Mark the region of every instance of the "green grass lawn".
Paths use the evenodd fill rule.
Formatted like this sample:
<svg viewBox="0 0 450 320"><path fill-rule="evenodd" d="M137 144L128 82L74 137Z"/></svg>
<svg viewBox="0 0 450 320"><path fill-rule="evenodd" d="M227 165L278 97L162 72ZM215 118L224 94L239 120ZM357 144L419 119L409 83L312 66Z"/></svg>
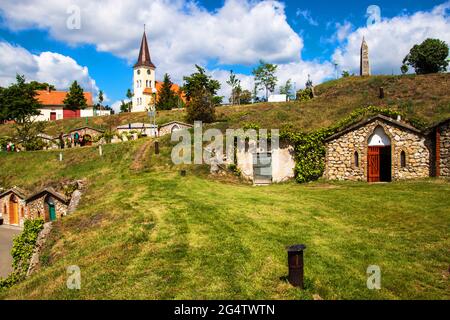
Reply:
<svg viewBox="0 0 450 320"><path fill-rule="evenodd" d="M162 142L161 155L155 156L152 149L145 155L146 161L138 170L132 166L136 153L148 140L104 146L104 157L100 158L95 147L64 151L64 162L58 162L58 152L38 152L0 155L0 182L5 186L17 185L31 189L59 180L87 178L89 185L78 211L56 223L42 255L40 271L0 296L6 299L310 299L315 293L324 299L450 299L449 275L450 239L450 183L443 180L430 180L384 184L318 182L305 185L290 183L265 187L252 187L232 178L210 178L205 167L187 167L187 177L180 177L178 168L169 164L170 146L166 140ZM302 292L286 283L287 257L285 246L306 243L305 262L306 290ZM81 268L82 288L78 292L66 289L66 267L77 264ZM379 265L382 273L381 290L373 292L366 287L366 270L369 265Z"/></svg>

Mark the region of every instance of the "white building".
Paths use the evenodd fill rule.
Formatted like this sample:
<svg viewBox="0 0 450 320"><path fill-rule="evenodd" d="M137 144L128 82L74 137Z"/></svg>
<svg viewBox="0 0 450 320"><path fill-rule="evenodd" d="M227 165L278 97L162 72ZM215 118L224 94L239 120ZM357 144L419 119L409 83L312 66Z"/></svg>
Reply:
<svg viewBox="0 0 450 320"><path fill-rule="evenodd" d="M150 103L154 101L156 93L155 66L151 60L148 44L145 31L142 38L139 56L137 61L133 68L133 89L134 95L132 101L132 112L142 112L148 110Z"/></svg>
<svg viewBox="0 0 450 320"><path fill-rule="evenodd" d="M277 94L279 95L273 94L268 97L268 102L273 103L281 102L285 102L289 101L287 95L283 94Z"/></svg>

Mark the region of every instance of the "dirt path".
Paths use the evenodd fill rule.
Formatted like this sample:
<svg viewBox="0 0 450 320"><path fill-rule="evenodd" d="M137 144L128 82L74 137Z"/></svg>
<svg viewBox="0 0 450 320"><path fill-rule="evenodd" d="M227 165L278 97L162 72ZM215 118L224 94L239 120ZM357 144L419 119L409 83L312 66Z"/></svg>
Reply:
<svg viewBox="0 0 450 320"><path fill-rule="evenodd" d="M133 170L141 170L144 166L145 160L149 150L153 141L149 140L143 145L141 147L136 154L132 164L131 164L130 168Z"/></svg>

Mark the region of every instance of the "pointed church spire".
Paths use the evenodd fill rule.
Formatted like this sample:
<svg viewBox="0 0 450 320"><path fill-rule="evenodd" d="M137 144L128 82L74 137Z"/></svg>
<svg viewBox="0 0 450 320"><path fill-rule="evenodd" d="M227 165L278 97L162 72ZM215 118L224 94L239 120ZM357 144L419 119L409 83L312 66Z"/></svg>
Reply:
<svg viewBox="0 0 450 320"><path fill-rule="evenodd" d="M139 56L137 61L133 68L136 68L142 66L148 66L146 67L156 68L154 64L152 63L149 51L149 48L146 35L145 28L145 24L144 26L144 31L141 43Z"/></svg>

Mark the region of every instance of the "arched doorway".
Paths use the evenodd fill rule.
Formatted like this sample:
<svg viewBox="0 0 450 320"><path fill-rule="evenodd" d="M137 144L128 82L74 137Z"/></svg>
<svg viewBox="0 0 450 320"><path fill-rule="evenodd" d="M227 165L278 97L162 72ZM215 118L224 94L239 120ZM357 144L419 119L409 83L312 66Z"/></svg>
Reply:
<svg viewBox="0 0 450 320"><path fill-rule="evenodd" d="M9 201L9 224L14 225L18 225L19 223L19 201L17 197L13 194L12 194Z"/></svg>
<svg viewBox="0 0 450 320"><path fill-rule="evenodd" d="M46 198L45 203L48 214L48 217L49 221L55 221L56 219L56 208L54 199L50 196Z"/></svg>
<svg viewBox="0 0 450 320"><path fill-rule="evenodd" d="M381 126L375 128L373 134L369 137L368 144L368 182L390 182L392 179L392 157L391 140L386 134L384 130Z"/></svg>
<svg viewBox="0 0 450 320"><path fill-rule="evenodd" d="M180 130L180 128L177 124L173 126L171 130L171 134L172 133L176 131Z"/></svg>

